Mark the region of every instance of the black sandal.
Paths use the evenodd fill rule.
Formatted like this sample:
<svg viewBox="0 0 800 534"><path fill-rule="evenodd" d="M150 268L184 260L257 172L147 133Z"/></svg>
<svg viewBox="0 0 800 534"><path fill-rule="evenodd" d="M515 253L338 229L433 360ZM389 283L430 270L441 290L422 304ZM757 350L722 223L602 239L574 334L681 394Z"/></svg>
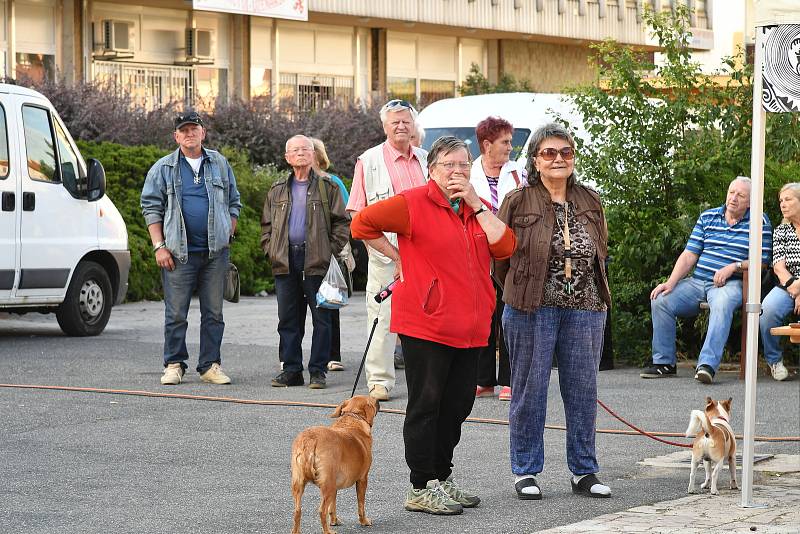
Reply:
<svg viewBox="0 0 800 534"><path fill-rule="evenodd" d="M591 487L597 484L604 485L593 473L585 476L576 484L573 477L570 480L573 493L583 495L594 498L609 498L612 494L591 493Z"/></svg>
<svg viewBox="0 0 800 534"><path fill-rule="evenodd" d="M533 477L527 477L515 483L515 488L518 498L522 500L542 500L542 495L541 490L535 478ZM524 488L535 487L540 490L538 494L527 493L523 492Z"/></svg>

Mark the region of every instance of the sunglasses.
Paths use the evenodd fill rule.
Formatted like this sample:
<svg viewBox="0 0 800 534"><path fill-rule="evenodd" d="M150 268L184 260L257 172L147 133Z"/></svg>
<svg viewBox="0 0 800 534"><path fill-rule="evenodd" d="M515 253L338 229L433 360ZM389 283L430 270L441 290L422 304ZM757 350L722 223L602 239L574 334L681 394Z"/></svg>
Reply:
<svg viewBox="0 0 800 534"><path fill-rule="evenodd" d="M573 160L575 156L575 150L571 147L565 147L559 150L554 148L547 148L540 151L538 155L540 157L546 161L554 161L560 153L562 158L566 161Z"/></svg>
<svg viewBox="0 0 800 534"><path fill-rule="evenodd" d="M407 109L416 111L412 105L408 101L400 99L393 99L386 103L383 108L386 110L397 109Z"/></svg>

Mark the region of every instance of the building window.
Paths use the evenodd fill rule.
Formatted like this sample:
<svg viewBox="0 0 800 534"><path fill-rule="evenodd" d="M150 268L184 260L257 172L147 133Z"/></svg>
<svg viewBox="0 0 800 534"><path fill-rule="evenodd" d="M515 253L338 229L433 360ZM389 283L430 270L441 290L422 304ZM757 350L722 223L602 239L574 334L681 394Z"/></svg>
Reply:
<svg viewBox="0 0 800 534"><path fill-rule="evenodd" d="M401 99L411 102L417 103L416 86L416 78L391 77L387 77L387 90L389 97Z"/></svg>
<svg viewBox="0 0 800 534"><path fill-rule="evenodd" d="M250 80L251 86L251 97L263 97L268 96L271 92L271 70L263 68L251 68Z"/></svg>
<svg viewBox="0 0 800 534"><path fill-rule="evenodd" d="M55 55L24 53L16 53L16 77L27 79L35 83L40 83L47 79L53 80L55 76Z"/></svg>
<svg viewBox="0 0 800 534"><path fill-rule="evenodd" d="M451 98L455 96L455 81L439 80L432 80L422 79L420 82L420 95L419 102L421 106L427 105L435 101L447 98Z"/></svg>
<svg viewBox="0 0 800 534"><path fill-rule="evenodd" d="M288 100L290 104L303 111L319 110L336 102L347 102L352 101L354 93L353 88L353 78L344 76L331 76L285 73L280 73L279 99L283 101Z"/></svg>
<svg viewBox="0 0 800 534"><path fill-rule="evenodd" d="M216 102L219 101L226 102L228 85L227 74L227 69L222 69L202 67L195 67L195 98L196 104L199 108L207 110L213 109Z"/></svg>

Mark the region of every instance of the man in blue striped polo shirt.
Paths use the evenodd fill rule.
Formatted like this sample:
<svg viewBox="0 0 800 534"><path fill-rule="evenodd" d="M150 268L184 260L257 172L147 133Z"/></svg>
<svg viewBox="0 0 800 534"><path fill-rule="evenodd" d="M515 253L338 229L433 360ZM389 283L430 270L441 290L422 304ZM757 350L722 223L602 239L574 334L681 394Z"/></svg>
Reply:
<svg viewBox="0 0 800 534"><path fill-rule="evenodd" d="M676 376L676 317L692 317L700 312L699 304L704 300L708 302L710 310L708 329L698 360L695 377L700 382L710 384L721 361L725 344L729 334L733 313L742 305L742 270L748 267L750 216L749 208L751 179L738 176L729 186L725 205L704 211L696 223L685 249L678 259L667 281L656 286L650 295L653 326L652 353L653 365L641 373L641 378L656 378ZM768 265L771 252L772 230L768 216L763 215L762 262ZM693 276L685 277L694 268Z"/></svg>

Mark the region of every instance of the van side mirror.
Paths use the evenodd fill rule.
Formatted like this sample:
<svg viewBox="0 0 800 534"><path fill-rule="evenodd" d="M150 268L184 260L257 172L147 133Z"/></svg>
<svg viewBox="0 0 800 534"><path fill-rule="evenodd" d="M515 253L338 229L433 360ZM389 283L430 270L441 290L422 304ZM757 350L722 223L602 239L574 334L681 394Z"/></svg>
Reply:
<svg viewBox="0 0 800 534"><path fill-rule="evenodd" d="M104 169L101 163L97 159L91 158L87 162L88 171L87 184L87 200L90 202L96 201L100 199L105 195L106 187L106 178Z"/></svg>

